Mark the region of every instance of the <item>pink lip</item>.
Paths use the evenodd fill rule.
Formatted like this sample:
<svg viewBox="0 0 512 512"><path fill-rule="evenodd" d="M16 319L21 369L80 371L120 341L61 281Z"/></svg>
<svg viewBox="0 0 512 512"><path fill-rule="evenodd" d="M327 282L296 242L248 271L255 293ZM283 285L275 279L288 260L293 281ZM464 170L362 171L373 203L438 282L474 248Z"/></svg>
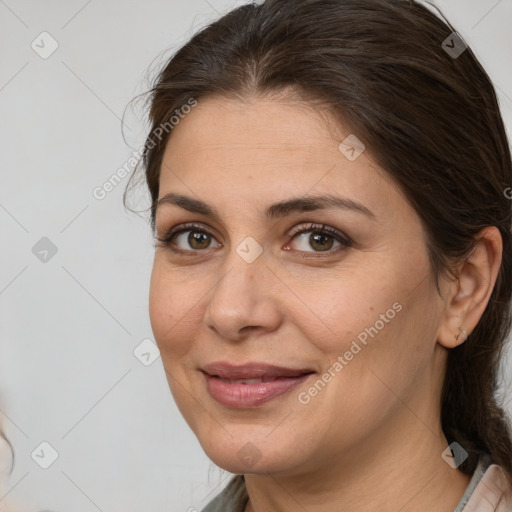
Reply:
<svg viewBox="0 0 512 512"><path fill-rule="evenodd" d="M297 377L314 371L308 368L297 369L282 367L264 363L249 363L242 365L234 365L224 362L218 362L206 365L201 370L210 375L232 380L240 379L261 378L290 377Z"/></svg>
<svg viewBox="0 0 512 512"><path fill-rule="evenodd" d="M202 371L205 377L208 391L213 398L224 406L235 408L247 408L256 407L290 391L312 375L313 371L309 369L294 369L259 363L251 363L239 366L235 366L228 363L214 363L204 367ZM239 380L242 379L262 379L262 382L250 383L232 383L231 380Z"/></svg>

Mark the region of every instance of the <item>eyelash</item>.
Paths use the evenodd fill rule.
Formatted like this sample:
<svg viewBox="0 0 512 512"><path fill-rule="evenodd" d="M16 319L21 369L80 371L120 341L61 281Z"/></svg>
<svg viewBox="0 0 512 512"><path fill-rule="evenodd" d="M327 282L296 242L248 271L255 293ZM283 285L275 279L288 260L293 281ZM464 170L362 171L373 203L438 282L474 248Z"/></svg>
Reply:
<svg viewBox="0 0 512 512"><path fill-rule="evenodd" d="M310 231L319 234L327 234L341 244L339 247L325 251L311 251L315 256L303 254L303 258L315 258L329 256L342 250L349 248L353 244L352 240L342 233L335 229L323 224L316 224L312 223L293 232L290 236L292 240L299 235ZM177 248L172 245L173 240L180 234L190 231L208 235L214 238L212 234L201 225L192 223L187 223L178 228L172 228L163 238L155 237L161 246L168 248L175 253L182 254L193 255L190 253L201 253L209 249L195 250L186 250ZM310 251L291 250L291 252L305 253L309 253Z"/></svg>

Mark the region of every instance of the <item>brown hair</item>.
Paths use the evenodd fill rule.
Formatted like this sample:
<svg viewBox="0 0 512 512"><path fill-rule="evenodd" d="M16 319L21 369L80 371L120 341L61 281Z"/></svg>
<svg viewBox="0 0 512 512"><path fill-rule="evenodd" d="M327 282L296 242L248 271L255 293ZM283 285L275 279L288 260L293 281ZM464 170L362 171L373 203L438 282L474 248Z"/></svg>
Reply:
<svg viewBox="0 0 512 512"><path fill-rule="evenodd" d="M455 276L455 264L464 260L473 251L479 231L488 226L497 226L503 239L503 261L488 305L475 329L464 343L449 352L440 413L443 431L449 443L456 440L470 455L459 469L470 475L474 470L480 454L489 452L493 462L503 466L512 481L512 438L509 420L497 400L500 359L511 323L512 265L511 201L504 194L512 182L512 167L510 149L492 82L469 47L458 56L450 55L442 45L455 29L421 4L406 0L268 0L260 5L250 4L239 7L200 31L170 58L149 91L151 131L147 138L142 161L152 201L151 220L155 229L155 206L159 193L159 178L164 148L172 130L156 137L155 130L168 120L167 116L193 98L199 101L212 94L243 99L292 88L307 102L325 105L342 124L363 141L375 161L393 177L419 215L428 237L427 249L436 281L442 272Z"/></svg>

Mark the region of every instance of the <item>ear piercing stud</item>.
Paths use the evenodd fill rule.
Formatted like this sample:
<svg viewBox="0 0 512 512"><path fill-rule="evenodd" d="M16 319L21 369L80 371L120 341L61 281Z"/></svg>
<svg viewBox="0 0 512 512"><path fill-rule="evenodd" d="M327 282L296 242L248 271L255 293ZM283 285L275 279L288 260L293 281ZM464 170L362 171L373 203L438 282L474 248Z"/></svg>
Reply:
<svg viewBox="0 0 512 512"><path fill-rule="evenodd" d="M456 337L456 340L457 342L462 335L462 341L465 341L467 339L468 335L466 331L467 330L461 329L459 333Z"/></svg>

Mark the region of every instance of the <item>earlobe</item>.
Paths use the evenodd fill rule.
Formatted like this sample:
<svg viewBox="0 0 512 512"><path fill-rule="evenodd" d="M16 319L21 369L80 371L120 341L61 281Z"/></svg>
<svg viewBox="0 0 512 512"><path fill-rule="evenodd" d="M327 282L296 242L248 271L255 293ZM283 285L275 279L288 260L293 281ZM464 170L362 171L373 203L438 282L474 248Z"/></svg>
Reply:
<svg viewBox="0 0 512 512"><path fill-rule="evenodd" d="M474 249L461 265L457 279L450 282L448 286L448 292L445 304L444 319L439 328L437 341L446 348L454 348L467 340L469 334L474 330L486 308L494 287L501 263L502 255L502 240L500 232L495 226L484 228L478 236Z"/></svg>
<svg viewBox="0 0 512 512"><path fill-rule="evenodd" d="M463 343L468 337L468 335L465 329L461 329L459 333L457 335L455 339L456 342L458 342L460 337L460 343Z"/></svg>

